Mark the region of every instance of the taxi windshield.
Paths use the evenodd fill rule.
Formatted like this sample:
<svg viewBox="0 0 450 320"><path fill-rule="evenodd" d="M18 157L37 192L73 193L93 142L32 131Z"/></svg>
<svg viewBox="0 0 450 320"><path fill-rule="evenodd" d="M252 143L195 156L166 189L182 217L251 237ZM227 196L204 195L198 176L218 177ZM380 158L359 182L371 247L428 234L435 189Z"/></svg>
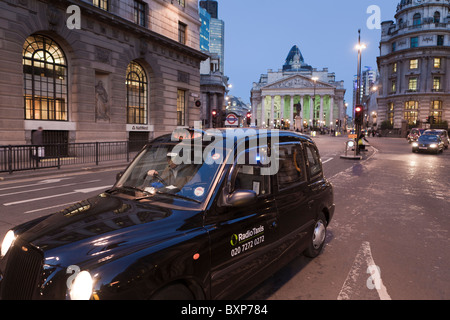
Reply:
<svg viewBox="0 0 450 320"><path fill-rule="evenodd" d="M216 176L229 153L221 144L214 145L214 142L196 144L192 141L175 142L157 139L147 146L135 159L117 182L113 189L121 191L135 196L137 200L150 199L156 199L160 201L182 206L195 206L204 202L212 187Z"/></svg>

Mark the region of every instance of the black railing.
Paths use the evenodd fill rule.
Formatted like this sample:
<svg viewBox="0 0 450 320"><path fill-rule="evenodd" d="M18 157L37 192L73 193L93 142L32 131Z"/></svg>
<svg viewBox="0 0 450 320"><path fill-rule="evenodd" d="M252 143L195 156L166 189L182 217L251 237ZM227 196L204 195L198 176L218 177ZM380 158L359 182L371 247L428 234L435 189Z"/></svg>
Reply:
<svg viewBox="0 0 450 320"><path fill-rule="evenodd" d="M71 143L57 144L49 144L41 146L31 145L14 145L0 146L0 172L7 172L12 173L16 171L31 170L49 168L61 168L61 166L71 165L86 164L91 163L97 165L104 162L121 160L129 162L140 149L145 145L146 141L120 141L116 142Z"/></svg>

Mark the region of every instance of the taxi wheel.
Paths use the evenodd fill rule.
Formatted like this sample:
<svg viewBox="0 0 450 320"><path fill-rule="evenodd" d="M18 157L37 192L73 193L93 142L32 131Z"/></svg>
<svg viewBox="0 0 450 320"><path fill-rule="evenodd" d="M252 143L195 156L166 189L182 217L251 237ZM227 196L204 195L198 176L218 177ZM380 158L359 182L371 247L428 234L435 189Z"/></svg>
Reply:
<svg viewBox="0 0 450 320"><path fill-rule="evenodd" d="M160 290L155 294L152 296L151 300L194 300L195 298L193 294L185 285L178 283L174 284L172 284Z"/></svg>
<svg viewBox="0 0 450 320"><path fill-rule="evenodd" d="M313 234L310 240L310 244L304 253L305 256L313 258L317 257L320 253L324 245L326 236L327 221L324 214L321 212L319 214L315 224Z"/></svg>

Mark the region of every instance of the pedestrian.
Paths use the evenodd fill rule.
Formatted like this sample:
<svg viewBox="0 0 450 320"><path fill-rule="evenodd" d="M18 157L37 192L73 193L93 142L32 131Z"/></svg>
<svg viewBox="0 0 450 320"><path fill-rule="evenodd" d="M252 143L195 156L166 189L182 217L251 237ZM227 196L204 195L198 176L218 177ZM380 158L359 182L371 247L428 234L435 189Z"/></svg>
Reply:
<svg viewBox="0 0 450 320"><path fill-rule="evenodd" d="M361 150L365 150L365 146L364 141L368 142L368 141L365 137L365 136L364 132L361 132L358 138L358 148L359 152Z"/></svg>
<svg viewBox="0 0 450 320"><path fill-rule="evenodd" d="M34 131L32 135L32 143L34 146L33 150L33 154L38 162L45 156L45 152L43 138L43 128L39 126L38 130Z"/></svg>

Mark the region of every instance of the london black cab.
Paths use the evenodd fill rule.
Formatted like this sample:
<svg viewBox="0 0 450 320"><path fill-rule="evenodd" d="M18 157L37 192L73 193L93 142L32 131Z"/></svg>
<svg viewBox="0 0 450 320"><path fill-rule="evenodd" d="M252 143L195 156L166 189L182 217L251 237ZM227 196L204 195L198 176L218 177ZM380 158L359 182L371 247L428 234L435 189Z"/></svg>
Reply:
<svg viewBox="0 0 450 320"><path fill-rule="evenodd" d="M311 257L317 256L324 246L327 227L334 213L333 187L323 175L320 156L315 144L309 137L286 131L249 129L182 130L156 138L141 151L123 173L118 174L117 181L112 188L92 198L82 201L54 214L17 226L7 233L1 247L0 270L0 298L5 299L234 299L243 295L290 260L302 253Z"/></svg>

